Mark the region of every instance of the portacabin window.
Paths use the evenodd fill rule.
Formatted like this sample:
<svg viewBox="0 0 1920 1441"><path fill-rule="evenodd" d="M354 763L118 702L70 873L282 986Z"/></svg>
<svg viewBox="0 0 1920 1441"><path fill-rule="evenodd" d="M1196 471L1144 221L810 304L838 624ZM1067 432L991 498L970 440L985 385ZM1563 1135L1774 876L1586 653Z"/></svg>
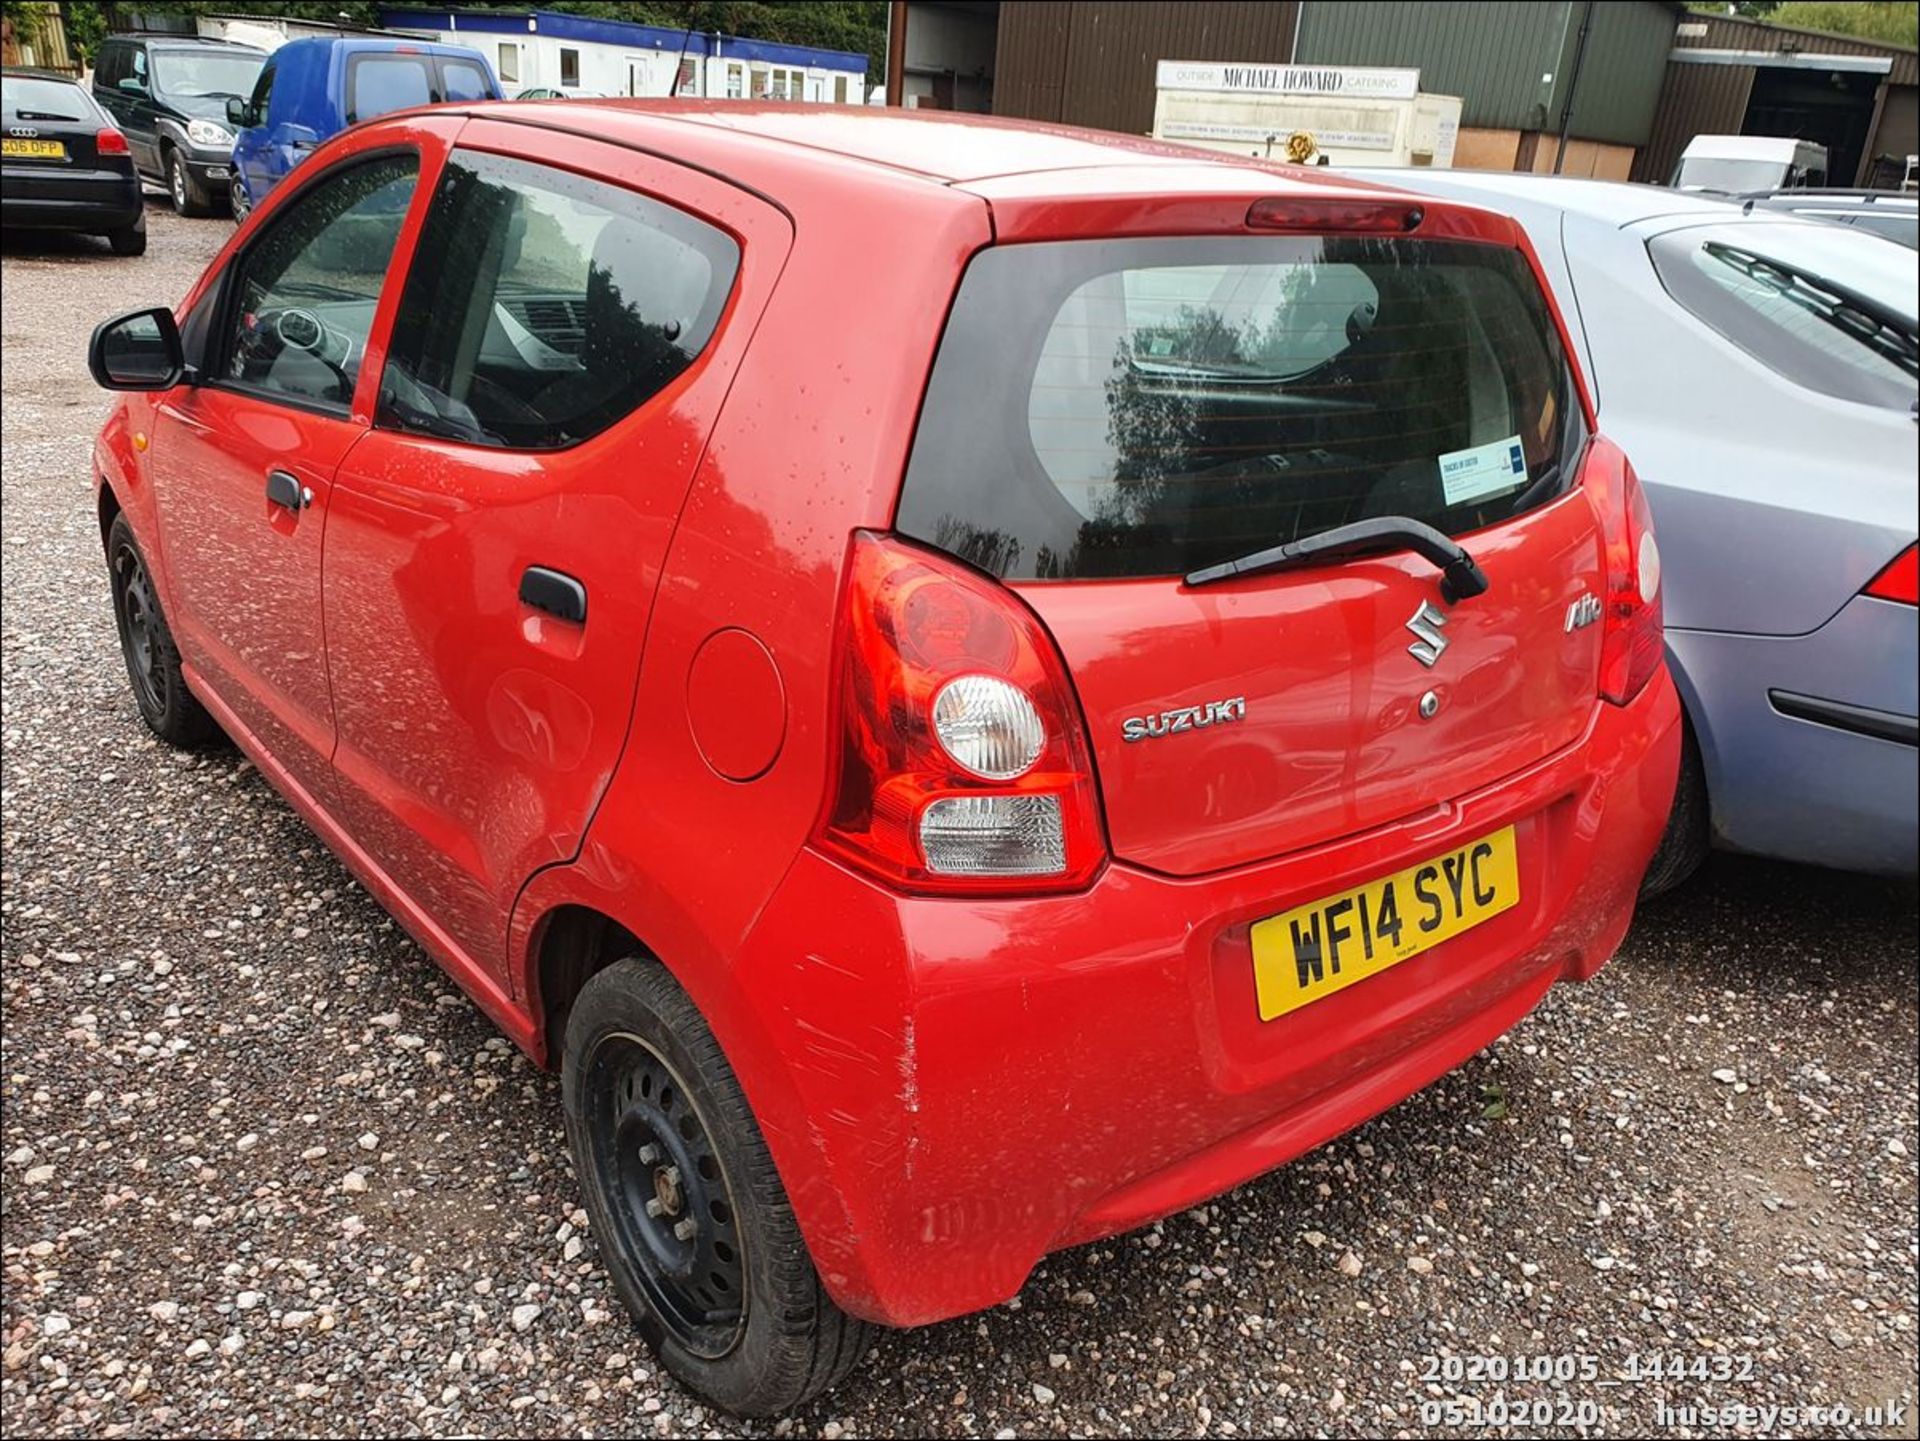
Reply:
<svg viewBox="0 0 1920 1441"><path fill-rule="evenodd" d="M569 88L577 88L580 83L580 53L577 48L563 47L560 51L560 85Z"/></svg>
<svg viewBox="0 0 1920 1441"><path fill-rule="evenodd" d="M403 291L382 385L378 425L489 447L556 449L587 439L642 405L690 366L711 340L737 273L740 249L728 234L674 207L608 183L518 159L458 150L449 158L417 249L432 262L415 265Z"/></svg>

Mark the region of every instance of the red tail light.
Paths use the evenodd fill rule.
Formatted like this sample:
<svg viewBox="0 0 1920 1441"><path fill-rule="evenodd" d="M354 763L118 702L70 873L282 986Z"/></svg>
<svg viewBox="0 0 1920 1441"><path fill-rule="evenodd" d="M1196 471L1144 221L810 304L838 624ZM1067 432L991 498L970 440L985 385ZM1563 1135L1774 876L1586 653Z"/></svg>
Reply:
<svg viewBox="0 0 1920 1441"><path fill-rule="evenodd" d="M1657 671L1663 657L1664 637L1660 558L1649 507L1636 476L1623 453L1609 441L1596 436L1583 467L1582 484L1600 519L1606 561L1606 590L1602 610L1603 637L1598 691L1603 699L1623 705L1635 698Z"/></svg>
<svg viewBox="0 0 1920 1441"><path fill-rule="evenodd" d="M1912 605L1920 604L1920 546L1910 546L1883 569L1865 588L1863 594L1877 598Z"/></svg>
<svg viewBox="0 0 1920 1441"><path fill-rule="evenodd" d="M1105 862L1106 846L1083 726L1063 665L1051 640L1017 596L955 563L888 536L859 532L853 541L839 633L840 753L818 839L833 854L903 890L948 894L1059 891L1084 886Z"/></svg>
<svg viewBox="0 0 1920 1441"><path fill-rule="evenodd" d="M1244 220L1247 228L1315 232L1373 232L1406 233L1417 229L1425 215L1418 204L1338 199L1301 199L1271 197L1253 201Z"/></svg>
<svg viewBox="0 0 1920 1441"><path fill-rule="evenodd" d="M101 155L125 155L130 153L129 146L124 134L116 128L106 127L97 131L95 139L97 153Z"/></svg>

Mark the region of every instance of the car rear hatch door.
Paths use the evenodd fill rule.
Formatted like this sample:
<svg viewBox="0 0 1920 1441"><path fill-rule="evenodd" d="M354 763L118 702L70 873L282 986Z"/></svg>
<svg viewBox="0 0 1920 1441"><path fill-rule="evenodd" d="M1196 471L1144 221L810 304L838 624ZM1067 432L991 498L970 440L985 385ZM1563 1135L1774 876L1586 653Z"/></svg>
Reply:
<svg viewBox="0 0 1920 1441"><path fill-rule="evenodd" d="M5 136L0 138L6 169L16 177L94 170L100 163L95 135L109 123L77 86L58 80L8 75L0 85L4 93Z"/></svg>
<svg viewBox="0 0 1920 1441"><path fill-rule="evenodd" d="M935 368L895 524L1009 582L1041 618L1061 650L1086 717L1114 856L1167 874L1195 875L1298 850L1444 805L1575 742L1596 704L1605 562L1595 509L1573 483L1587 440L1585 411L1558 326L1526 254L1509 244L1400 232L1077 239L996 247L977 256L962 283ZM1200 569L1381 517L1404 517L1456 538L1485 574L1486 591L1448 602L1435 564L1397 544L1215 583L1188 583Z"/></svg>

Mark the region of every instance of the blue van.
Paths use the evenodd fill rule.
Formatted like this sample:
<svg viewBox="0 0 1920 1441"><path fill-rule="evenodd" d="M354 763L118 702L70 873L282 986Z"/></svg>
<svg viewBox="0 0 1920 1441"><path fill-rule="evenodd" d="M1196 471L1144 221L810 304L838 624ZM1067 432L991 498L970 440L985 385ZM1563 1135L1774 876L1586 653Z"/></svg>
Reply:
<svg viewBox="0 0 1920 1441"><path fill-rule="evenodd" d="M471 48L432 42L361 37L317 37L290 41L268 57L249 99L228 101L228 118L236 129L231 187L232 207L237 223L319 144L350 125L392 111L441 102L465 102L504 98L487 58Z"/></svg>

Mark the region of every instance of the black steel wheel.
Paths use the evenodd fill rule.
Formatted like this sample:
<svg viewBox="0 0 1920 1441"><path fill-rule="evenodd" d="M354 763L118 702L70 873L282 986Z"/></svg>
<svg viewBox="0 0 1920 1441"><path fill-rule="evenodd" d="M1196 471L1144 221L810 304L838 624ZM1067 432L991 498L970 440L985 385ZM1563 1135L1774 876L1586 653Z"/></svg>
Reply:
<svg viewBox="0 0 1920 1441"><path fill-rule="evenodd" d="M637 955L596 972L577 995L567 1016L560 1068L566 1123L592 1232L615 1289L664 1367L699 1396L738 1416L768 1416L796 1407L845 1377L869 1346L874 1328L841 1312L823 1288L751 1108L713 1033L693 1003L661 964Z"/></svg>
<svg viewBox="0 0 1920 1441"><path fill-rule="evenodd" d="M637 1259L642 1289L665 1330L693 1355L711 1359L731 1351L743 1331L746 1301L744 1243L713 1140L683 1081L668 1062L636 1035L613 1033L601 1038L589 1062L587 1085L596 1168L611 1179L619 1202L612 1215L623 1250Z"/></svg>
<svg viewBox="0 0 1920 1441"><path fill-rule="evenodd" d="M178 652L146 563L124 514L116 517L106 537L110 587L118 635L131 689L143 720L161 739L182 747L201 744L219 733L216 723L187 688Z"/></svg>

